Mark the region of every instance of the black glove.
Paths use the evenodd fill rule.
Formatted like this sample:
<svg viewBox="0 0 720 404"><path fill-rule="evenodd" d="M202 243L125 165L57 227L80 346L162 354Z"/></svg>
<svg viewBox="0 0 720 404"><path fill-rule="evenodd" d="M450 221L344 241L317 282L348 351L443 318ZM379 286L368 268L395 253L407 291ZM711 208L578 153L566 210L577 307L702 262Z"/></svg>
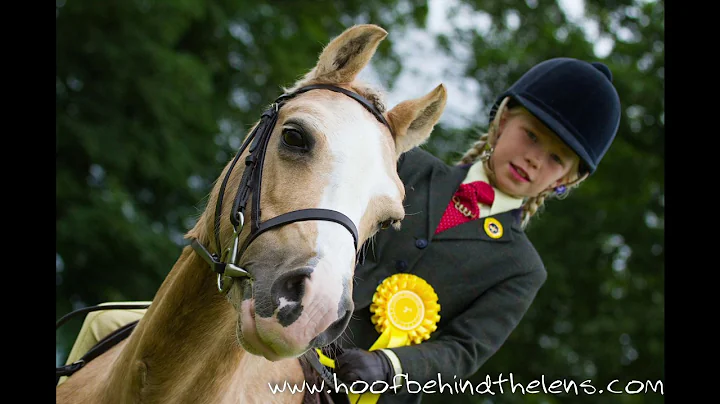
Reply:
<svg viewBox="0 0 720 404"><path fill-rule="evenodd" d="M363 381L371 385L376 381L383 381L390 386L393 386L394 369L390 360L386 354L379 350L371 351L355 348L346 348L335 357L336 372L338 379L349 385L356 381Z"/></svg>

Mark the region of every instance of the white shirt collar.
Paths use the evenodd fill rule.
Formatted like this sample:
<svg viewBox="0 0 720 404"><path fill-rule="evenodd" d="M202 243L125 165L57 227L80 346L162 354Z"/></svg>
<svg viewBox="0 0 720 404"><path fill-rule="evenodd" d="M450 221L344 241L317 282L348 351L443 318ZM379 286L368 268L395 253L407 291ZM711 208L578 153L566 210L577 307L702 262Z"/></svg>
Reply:
<svg viewBox="0 0 720 404"><path fill-rule="evenodd" d="M524 201L522 198L516 198L506 194L494 187L495 193L495 198L488 214L486 209L481 209L481 216L490 216L516 209L521 207ZM471 166L463 183L463 184L475 181L483 181L489 183L488 177L485 171L483 163L481 161L477 161ZM484 205L480 204L481 208Z"/></svg>

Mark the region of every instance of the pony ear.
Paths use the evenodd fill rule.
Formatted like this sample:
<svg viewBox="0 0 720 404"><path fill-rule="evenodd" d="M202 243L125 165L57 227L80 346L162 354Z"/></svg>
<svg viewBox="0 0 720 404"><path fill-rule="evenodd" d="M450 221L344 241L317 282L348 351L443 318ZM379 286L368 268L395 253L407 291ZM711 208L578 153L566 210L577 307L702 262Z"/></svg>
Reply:
<svg viewBox="0 0 720 404"><path fill-rule="evenodd" d="M420 98L403 101L397 105L387 113L387 118L395 133L395 143L397 156L415 147L424 143L429 137L435 125L440 118L446 106L447 96L446 89L442 83L428 94Z"/></svg>
<svg viewBox="0 0 720 404"><path fill-rule="evenodd" d="M302 82L313 80L337 83L350 83L368 63L374 54L380 42L387 36L387 32L379 26L371 24L361 24L349 28L329 43L322 52L315 67L305 75Z"/></svg>

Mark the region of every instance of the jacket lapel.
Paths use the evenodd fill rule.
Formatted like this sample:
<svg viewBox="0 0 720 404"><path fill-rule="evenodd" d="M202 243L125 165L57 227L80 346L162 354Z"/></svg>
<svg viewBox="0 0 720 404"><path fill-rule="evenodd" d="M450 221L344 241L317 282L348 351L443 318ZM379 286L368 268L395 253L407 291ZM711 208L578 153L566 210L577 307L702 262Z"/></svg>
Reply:
<svg viewBox="0 0 720 404"><path fill-rule="evenodd" d="M437 167L433 170L428 192L429 204L429 212L426 232L429 240L479 240L505 242L512 240L511 228L519 229L519 225L513 216L513 211L497 214L491 217L484 217L448 229L436 235L435 231L454 193L466 177L470 166Z"/></svg>
<svg viewBox="0 0 720 404"><path fill-rule="evenodd" d="M432 175L428 189L428 197L429 201L428 208L429 213L426 232L428 240L435 238L435 231L453 195L467 175L469 166L436 167L433 170Z"/></svg>

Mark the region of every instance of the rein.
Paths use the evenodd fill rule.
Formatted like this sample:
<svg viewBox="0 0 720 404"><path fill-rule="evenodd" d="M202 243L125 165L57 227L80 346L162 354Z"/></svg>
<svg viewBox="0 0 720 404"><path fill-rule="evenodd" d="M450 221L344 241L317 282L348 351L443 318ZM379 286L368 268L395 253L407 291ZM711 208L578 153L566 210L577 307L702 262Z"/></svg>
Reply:
<svg viewBox="0 0 720 404"><path fill-rule="evenodd" d="M56 367L56 386L59 382L61 377L66 376L70 376L81 369L92 360L98 357L129 336L138 324L139 320L136 320L121 327L107 335L80 358L72 363L58 367ZM349 397L340 393L338 388L330 371L321 363L315 350L310 349L302 356L307 362L332 389L327 390L334 403L335 402L349 403ZM148 304L105 304L86 307L74 311L61 317L56 323L56 330L75 316L101 310L128 309L146 309L151 306Z"/></svg>
<svg viewBox="0 0 720 404"><path fill-rule="evenodd" d="M129 336L137 323L137 321L123 326L106 336L80 358L72 363L58 367L56 367L56 386L62 376L70 376L79 370L92 360L105 352L128 336ZM75 316L101 310L110 310L119 309L123 310L134 309L146 309L150 306L147 304L106 304L91 306L75 310L56 321L56 330Z"/></svg>

